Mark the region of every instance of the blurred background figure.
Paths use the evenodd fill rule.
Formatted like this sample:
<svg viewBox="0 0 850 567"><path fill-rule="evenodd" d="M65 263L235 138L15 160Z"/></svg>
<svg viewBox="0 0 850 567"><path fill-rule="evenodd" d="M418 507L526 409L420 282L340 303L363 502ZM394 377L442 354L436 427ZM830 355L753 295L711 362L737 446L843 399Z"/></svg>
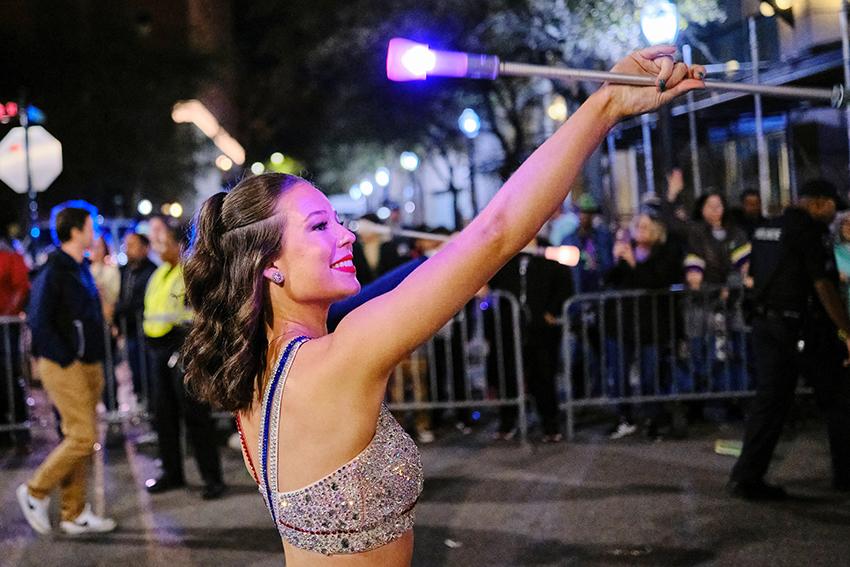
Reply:
<svg viewBox="0 0 850 567"><path fill-rule="evenodd" d="M2 333L8 333L8 340L0 333L0 361L8 371L0 372L0 425L8 425L12 423L25 423L28 419L27 395L23 364L28 362L21 355L21 324L3 323ZM2 219L0 223L0 316L7 317L22 318L30 289L28 270L23 257L14 247L11 239L9 219ZM24 453L28 452L31 438L29 427L13 432L0 432L0 448L12 446L19 452Z"/></svg>
<svg viewBox="0 0 850 567"><path fill-rule="evenodd" d="M101 235L95 238L90 253L90 268L99 292L105 320L111 323L119 296L121 280L119 271L105 238Z"/></svg>
<svg viewBox="0 0 850 567"><path fill-rule="evenodd" d="M745 189L740 196L740 207L734 208L730 210L732 221L746 233L748 240L751 240L754 232L756 228L765 222L766 218L762 213L762 199L757 189Z"/></svg>
<svg viewBox="0 0 850 567"><path fill-rule="evenodd" d="M670 320L671 310L648 295L632 299L623 299L620 304L611 301L606 304L605 345L608 364L605 383L606 396L613 398L629 395L633 388L645 395L668 390L672 381L671 359L675 354L670 344L671 325L676 323ZM667 244L665 226L658 220L646 213L638 215L633 223L633 236L630 240L627 232L621 231L612 250L616 264L606 278L612 289L658 291L667 290L674 284L681 282L681 260L675 247ZM619 410L619 422L609 435L613 439L618 439L637 432L637 425L631 404L622 404ZM659 410L656 404L645 404L646 434L653 437L658 434Z"/></svg>
<svg viewBox="0 0 850 567"><path fill-rule="evenodd" d="M178 226L167 226L155 244L157 253L163 262L150 278L146 290L143 326L149 351L149 367L154 385L155 412L154 424L158 439L162 468L161 476L146 480L147 491L154 494L185 487L181 438L183 423L203 482L202 499L217 499L226 492L210 406L198 401L187 392L179 352L187 335L193 312L186 305L180 246L184 244L185 230Z"/></svg>
<svg viewBox="0 0 850 567"><path fill-rule="evenodd" d="M127 264L120 269L120 286L119 295L114 312L114 324L124 342L126 353L132 376L133 390L138 400L151 393L150 382L143 384L143 379L148 377L144 353L142 349L144 338L141 328L144 305L145 289L150 278L156 269L156 265L150 260L150 240L144 235L131 232L124 237ZM152 409L151 399L146 399L148 410Z"/></svg>

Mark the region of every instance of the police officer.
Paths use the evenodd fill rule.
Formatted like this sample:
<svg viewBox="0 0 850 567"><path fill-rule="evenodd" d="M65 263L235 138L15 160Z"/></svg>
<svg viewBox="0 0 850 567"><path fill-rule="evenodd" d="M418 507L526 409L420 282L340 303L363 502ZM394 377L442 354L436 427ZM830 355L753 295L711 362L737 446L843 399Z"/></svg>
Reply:
<svg viewBox="0 0 850 567"><path fill-rule="evenodd" d="M829 228L840 200L834 186L821 179L808 182L802 188L798 205L787 209L781 217L765 223L754 232L751 268L755 305L752 336L757 374L756 396L752 403L745 430L742 454L734 466L727 489L732 496L753 500L773 500L785 498L786 493L782 487L766 483L764 479L787 414L792 405L798 377L801 373L814 388L818 402L826 413L835 489L850 490L850 378L846 367L850 342L850 320L838 290L839 279L832 250ZM802 339L804 346L801 352L798 346Z"/></svg>

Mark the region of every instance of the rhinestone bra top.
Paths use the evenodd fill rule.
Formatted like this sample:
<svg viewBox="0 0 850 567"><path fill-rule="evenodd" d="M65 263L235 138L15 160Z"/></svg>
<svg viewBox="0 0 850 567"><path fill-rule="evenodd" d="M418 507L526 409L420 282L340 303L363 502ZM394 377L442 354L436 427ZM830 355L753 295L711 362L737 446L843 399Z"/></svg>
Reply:
<svg viewBox="0 0 850 567"><path fill-rule="evenodd" d="M260 451L259 489L283 540L296 547L326 555L360 553L385 545L401 536L413 526L415 505L423 486L423 475L419 453L413 441L392 416L386 406L382 405L374 436L368 446L350 461L323 478L301 489L285 492L277 492L277 459L281 398L286 378L298 349L308 338L299 336L286 346L264 396L260 430Z"/></svg>

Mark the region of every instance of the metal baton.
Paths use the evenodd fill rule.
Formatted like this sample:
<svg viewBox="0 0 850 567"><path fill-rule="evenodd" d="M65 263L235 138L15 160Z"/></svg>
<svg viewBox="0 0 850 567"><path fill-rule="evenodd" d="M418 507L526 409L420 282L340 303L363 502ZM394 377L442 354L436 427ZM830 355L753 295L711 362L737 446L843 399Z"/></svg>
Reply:
<svg viewBox="0 0 850 567"><path fill-rule="evenodd" d="M499 56L493 55L434 50L425 45L401 38L394 38L389 41L387 60L387 77L395 81L425 80L429 76L460 77L494 79L500 76L540 77L554 79L565 79L645 86L653 86L657 81L652 77L600 71L499 61ZM780 86L735 82L706 80L705 89L743 92L771 96L808 99L829 102L834 108L841 108L845 102L844 86L836 85L830 89L822 88Z"/></svg>

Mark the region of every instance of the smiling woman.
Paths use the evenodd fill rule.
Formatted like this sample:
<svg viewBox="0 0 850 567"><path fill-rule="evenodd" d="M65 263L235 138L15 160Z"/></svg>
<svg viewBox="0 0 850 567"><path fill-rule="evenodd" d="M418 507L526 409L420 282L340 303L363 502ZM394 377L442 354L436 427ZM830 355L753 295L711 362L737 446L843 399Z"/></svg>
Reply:
<svg viewBox="0 0 850 567"><path fill-rule="evenodd" d="M246 461L283 540L287 566L359 565L406 566L412 559L414 509L424 483L418 449L383 405L389 373L405 356L448 322L495 273L528 243L566 197L585 160L620 118L654 109L690 89L704 86L695 76L703 71L672 63L673 47L658 47L634 53L617 65L613 71L652 76L662 88L605 86L576 111L559 131L528 158L475 220L394 289L355 308L328 334L327 317L331 304L360 291L351 260L354 235L340 224L326 196L301 178L277 174L258 175L244 180L229 193L215 195L204 204L197 220L197 239L186 265L187 296L198 314L185 351L188 384L205 400L237 413Z"/></svg>

